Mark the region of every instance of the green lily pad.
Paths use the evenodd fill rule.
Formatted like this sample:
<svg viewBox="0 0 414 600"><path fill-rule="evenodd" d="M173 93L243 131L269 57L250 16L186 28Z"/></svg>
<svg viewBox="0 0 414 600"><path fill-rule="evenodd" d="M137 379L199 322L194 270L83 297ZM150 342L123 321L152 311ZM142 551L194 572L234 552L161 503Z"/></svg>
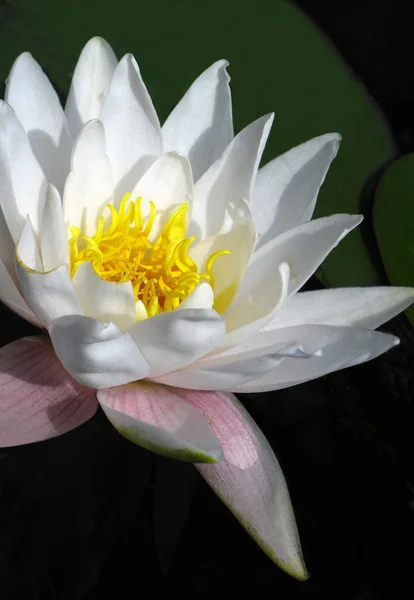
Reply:
<svg viewBox="0 0 414 600"><path fill-rule="evenodd" d="M384 266L391 284L402 286L414 286L414 154L408 154L395 162L386 170L379 182L376 190L373 216L376 236ZM414 324L414 307L410 307L406 312L412 324Z"/></svg>
<svg viewBox="0 0 414 600"><path fill-rule="evenodd" d="M257 0L253 3L244 3L236 0L199 2L192 0L160 0L144 3L131 0L97 3L91 0L73 0L63 4L54 0L15 0L0 12L2 31L0 42L0 74L5 78L14 58L23 50L30 50L48 73L62 95L66 96L77 56L85 42L94 35L101 35L111 43L119 56L131 51L137 58L160 117L164 119L195 77L212 62L222 57L229 59L234 103L235 124L237 131L257 117L274 110L276 115L274 128L265 153L265 161L310 138L327 132L338 131L343 137L342 147L322 189L316 213L318 217L338 212L360 213L359 200L362 187L373 172L396 154L388 127L378 109L363 87L314 24L292 4L282 0ZM375 284L379 279L364 243L361 231L357 230L344 240L323 265L322 276L325 283L333 286Z"/></svg>

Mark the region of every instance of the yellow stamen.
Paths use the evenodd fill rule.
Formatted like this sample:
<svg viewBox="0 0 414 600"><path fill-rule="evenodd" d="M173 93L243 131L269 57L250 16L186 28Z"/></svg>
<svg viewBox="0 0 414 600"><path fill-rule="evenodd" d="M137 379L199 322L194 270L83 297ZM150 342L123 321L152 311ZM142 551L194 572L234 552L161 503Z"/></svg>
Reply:
<svg viewBox="0 0 414 600"><path fill-rule="evenodd" d="M110 218L107 226L103 215L99 218L96 233L92 237L82 236L79 227L70 227L71 237L69 241L69 248L72 279L81 264L90 261L93 269L102 279L118 283L131 281L136 299L136 316L138 320L176 309L201 281L206 281L214 288L212 265L219 256L230 253L226 250L215 252L206 260L206 273L199 273L197 266L188 253L190 245L195 241L195 237L186 238L186 216L188 205L183 203L172 213L155 242L149 241L156 217L156 208L154 202L149 202L150 213L145 224L141 208L142 198L132 201L127 193L122 199L118 211L112 203L107 205L110 212Z"/></svg>

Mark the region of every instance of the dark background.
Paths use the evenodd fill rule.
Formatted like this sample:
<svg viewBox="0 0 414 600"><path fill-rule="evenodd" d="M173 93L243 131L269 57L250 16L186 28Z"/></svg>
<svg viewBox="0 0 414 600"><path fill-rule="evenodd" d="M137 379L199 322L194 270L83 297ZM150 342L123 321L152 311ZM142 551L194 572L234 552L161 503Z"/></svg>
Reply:
<svg viewBox="0 0 414 600"><path fill-rule="evenodd" d="M193 476L193 467L156 459L119 436L100 414L80 428L60 438L33 445L0 451L0 597L6 599L72 599L133 598L164 593L186 595L254 594L258 597L343 600L414 600L414 407L413 398L414 334L407 320L403 315L382 328L401 337L401 346L373 362L286 391L244 397L245 404L268 438L282 464L290 488L306 560L312 578L302 584L287 577L264 556L202 480ZM414 151L414 3L394 0L301 0L298 4L323 29L386 114L400 153ZM0 320L3 344L35 330L1 306ZM179 544L172 544L174 526L187 516ZM185 492L196 486L188 514ZM309 286L319 287L314 279Z"/></svg>

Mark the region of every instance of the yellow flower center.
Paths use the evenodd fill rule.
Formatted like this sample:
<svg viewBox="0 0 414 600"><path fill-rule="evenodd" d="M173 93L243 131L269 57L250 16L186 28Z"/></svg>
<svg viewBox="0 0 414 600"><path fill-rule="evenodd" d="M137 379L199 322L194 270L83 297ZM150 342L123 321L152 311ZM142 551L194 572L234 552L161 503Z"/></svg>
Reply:
<svg viewBox="0 0 414 600"><path fill-rule="evenodd" d="M118 211L112 203L107 205L112 216L106 227L103 215L99 218L96 233L93 237L82 236L79 227L70 227L71 235L69 244L72 279L81 264L90 260L93 270L104 280L119 283L131 281L135 295L137 320L176 309L201 281L207 281L214 290L212 265L216 258L229 253L226 249L214 253L206 260L205 273L198 273L198 267L188 254L189 247L196 238L192 237L186 238L186 213L189 206L184 203L172 213L155 242L149 242L156 215L156 206L150 201L150 214L144 225L141 208L142 197L134 201L130 201L130 194L126 194L122 200Z"/></svg>

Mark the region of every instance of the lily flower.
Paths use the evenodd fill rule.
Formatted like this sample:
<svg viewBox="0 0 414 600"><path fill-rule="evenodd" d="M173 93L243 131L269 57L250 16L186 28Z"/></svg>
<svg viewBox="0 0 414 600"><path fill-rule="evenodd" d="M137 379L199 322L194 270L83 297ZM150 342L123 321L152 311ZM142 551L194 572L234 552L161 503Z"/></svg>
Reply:
<svg viewBox="0 0 414 600"><path fill-rule="evenodd" d="M333 248L360 222L362 217L342 214L311 221L318 192L340 143L339 134L322 135L295 148L258 169L274 115L259 118L234 137L227 61L219 60L197 78L162 127L133 55L125 55L119 63L110 47L102 38L93 38L84 47L75 70L65 109L44 72L28 52L18 57L11 70L0 110L0 299L17 314L44 329L41 335L16 341L0 349L0 446L32 443L62 434L90 419L100 405L113 426L125 437L156 453L191 462L272 560L299 580L307 577L288 489L276 457L258 427L232 394L283 389L376 357L398 343L397 338L373 330L411 304L414 294L410 288L356 288L297 293Z"/></svg>

